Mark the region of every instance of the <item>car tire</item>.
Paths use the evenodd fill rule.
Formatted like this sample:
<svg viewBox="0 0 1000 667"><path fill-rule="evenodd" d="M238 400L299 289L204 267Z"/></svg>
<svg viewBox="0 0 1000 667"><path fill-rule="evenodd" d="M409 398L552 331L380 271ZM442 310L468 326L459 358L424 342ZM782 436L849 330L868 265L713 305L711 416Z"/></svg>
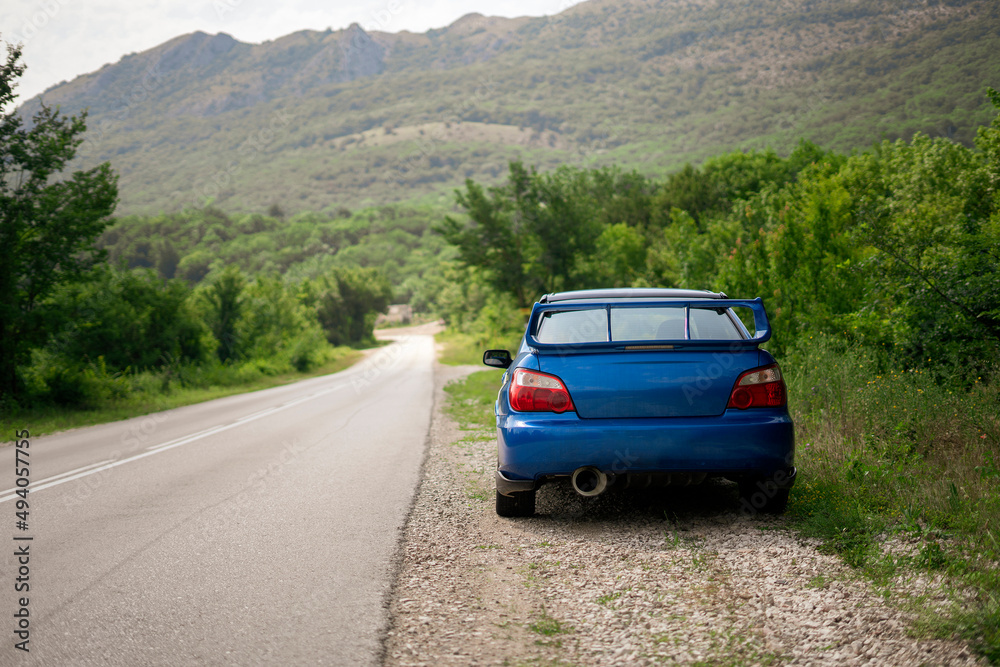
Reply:
<svg viewBox="0 0 1000 667"><path fill-rule="evenodd" d="M750 513L777 514L782 514L786 509L789 497L789 489L777 488L773 482L763 480L759 478L749 478L740 480L739 487L740 503L741 509Z"/></svg>
<svg viewBox="0 0 1000 667"><path fill-rule="evenodd" d="M510 496L506 496L497 491L496 494L496 514L502 517L526 517L533 516L535 511L535 500L536 492L532 490L530 491L514 492Z"/></svg>

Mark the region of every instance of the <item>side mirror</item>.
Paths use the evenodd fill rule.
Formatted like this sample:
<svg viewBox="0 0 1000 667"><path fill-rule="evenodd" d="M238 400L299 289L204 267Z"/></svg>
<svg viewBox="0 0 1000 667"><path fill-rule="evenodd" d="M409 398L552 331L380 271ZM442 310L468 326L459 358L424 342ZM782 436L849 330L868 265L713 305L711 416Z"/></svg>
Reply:
<svg viewBox="0 0 1000 667"><path fill-rule="evenodd" d="M510 352L506 350L488 350L484 352L483 359L483 363L488 366L506 369L509 368L512 363L512 358Z"/></svg>

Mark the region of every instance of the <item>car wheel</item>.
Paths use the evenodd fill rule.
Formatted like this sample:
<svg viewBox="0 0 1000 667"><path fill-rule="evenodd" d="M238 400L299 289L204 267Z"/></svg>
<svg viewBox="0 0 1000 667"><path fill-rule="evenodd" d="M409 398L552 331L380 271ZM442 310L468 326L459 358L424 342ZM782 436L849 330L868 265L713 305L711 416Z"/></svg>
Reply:
<svg viewBox="0 0 1000 667"><path fill-rule="evenodd" d="M535 498L536 492L532 490L512 493L510 496L506 496L497 491L496 494L496 514L503 517L525 517L532 516L535 511Z"/></svg>
<svg viewBox="0 0 1000 667"><path fill-rule="evenodd" d="M784 512L787 506L789 495L789 489L778 488L773 481L766 481L760 478L749 478L739 481L740 505L744 511L772 514L780 514Z"/></svg>

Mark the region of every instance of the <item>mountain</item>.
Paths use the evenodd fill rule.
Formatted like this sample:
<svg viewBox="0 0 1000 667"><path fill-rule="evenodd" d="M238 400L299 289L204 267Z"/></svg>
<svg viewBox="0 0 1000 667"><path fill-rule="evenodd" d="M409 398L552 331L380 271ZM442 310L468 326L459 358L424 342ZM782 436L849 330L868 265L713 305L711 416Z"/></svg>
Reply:
<svg viewBox="0 0 1000 667"><path fill-rule="evenodd" d="M866 148L882 138L906 138L919 131L968 143L992 115L983 89L1000 86L1000 3L990 0L666 0L590 0L552 17L509 19L470 14L447 27L420 34L367 32L357 25L338 31L302 31L262 44L245 44L225 34L190 33L53 88L22 105L28 114L42 101L70 113L89 107L87 140L81 148L78 167L109 160L119 173L123 213L169 211L210 201L224 210L263 210L275 204L289 213L442 196L469 177L486 182L502 177L511 158L540 166L616 164L656 176L727 150L771 147L784 154L802 137L841 151Z"/></svg>

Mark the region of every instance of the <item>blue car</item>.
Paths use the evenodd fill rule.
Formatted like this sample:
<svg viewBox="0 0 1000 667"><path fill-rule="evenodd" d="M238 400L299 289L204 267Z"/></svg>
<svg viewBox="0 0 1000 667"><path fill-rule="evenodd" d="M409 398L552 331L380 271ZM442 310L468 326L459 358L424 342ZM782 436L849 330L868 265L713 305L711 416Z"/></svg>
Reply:
<svg viewBox="0 0 1000 667"><path fill-rule="evenodd" d="M738 483L743 511L782 513L796 476L794 464L794 427L787 408L786 389L778 363L760 345L770 339L771 331L762 300L727 299L726 294L692 290L662 289L599 289L547 294L534 304L516 356L505 350L486 350L484 364L505 369L495 408L497 430L496 511L501 517L533 516L537 488L546 483L567 479L580 496L597 496L613 485L624 487L698 484L711 477L725 477Z"/></svg>

